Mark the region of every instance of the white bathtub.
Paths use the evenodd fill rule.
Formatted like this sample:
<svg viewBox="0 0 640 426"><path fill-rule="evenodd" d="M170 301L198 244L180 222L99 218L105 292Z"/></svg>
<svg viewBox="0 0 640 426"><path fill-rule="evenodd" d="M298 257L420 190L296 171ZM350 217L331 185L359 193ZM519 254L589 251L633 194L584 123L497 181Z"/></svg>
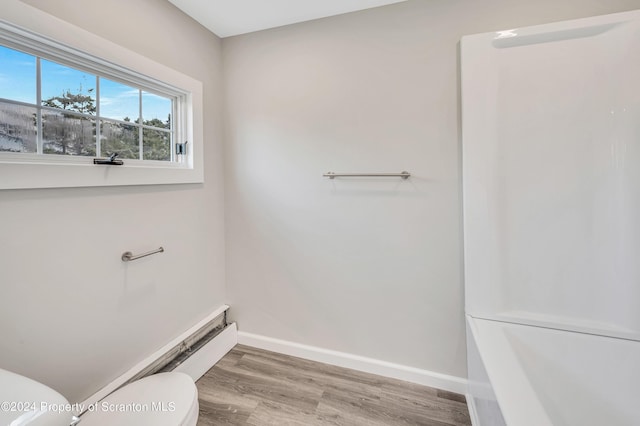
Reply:
<svg viewBox="0 0 640 426"><path fill-rule="evenodd" d="M469 365L469 393L468 398L474 426L590 426L635 426L640 424L640 342L616 338L475 318L467 316L470 352Z"/></svg>

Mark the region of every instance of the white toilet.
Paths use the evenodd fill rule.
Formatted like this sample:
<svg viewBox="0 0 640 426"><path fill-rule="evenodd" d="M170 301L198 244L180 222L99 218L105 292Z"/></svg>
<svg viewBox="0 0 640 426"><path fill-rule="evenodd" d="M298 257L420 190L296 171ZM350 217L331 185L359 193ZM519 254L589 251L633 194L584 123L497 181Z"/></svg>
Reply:
<svg viewBox="0 0 640 426"><path fill-rule="evenodd" d="M162 373L146 377L121 388L90 407L78 420L73 418L73 414L68 408L69 402L58 392L38 382L11 372L0 369L0 401L3 405L0 410L0 425L17 426L68 426L74 424L85 426L117 426L124 425L157 426L196 426L199 410L197 389L191 377L183 373Z"/></svg>

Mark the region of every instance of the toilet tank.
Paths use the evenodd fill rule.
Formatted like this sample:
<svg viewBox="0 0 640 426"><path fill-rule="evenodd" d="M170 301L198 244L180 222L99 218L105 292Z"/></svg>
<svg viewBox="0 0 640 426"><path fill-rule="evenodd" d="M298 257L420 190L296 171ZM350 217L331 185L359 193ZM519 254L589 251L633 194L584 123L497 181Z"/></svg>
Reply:
<svg viewBox="0 0 640 426"><path fill-rule="evenodd" d="M34 426L69 426L72 420L74 407L60 394L54 390L40 383L23 376L4 370L0 369L0 425L19 426L23 425Z"/></svg>

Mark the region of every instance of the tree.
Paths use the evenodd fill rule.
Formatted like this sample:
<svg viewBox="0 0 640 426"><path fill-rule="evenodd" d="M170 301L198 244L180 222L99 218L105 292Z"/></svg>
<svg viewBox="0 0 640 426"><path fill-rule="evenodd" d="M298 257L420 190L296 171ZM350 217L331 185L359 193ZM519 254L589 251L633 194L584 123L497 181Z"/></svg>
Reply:
<svg viewBox="0 0 640 426"><path fill-rule="evenodd" d="M143 152L145 160L152 160L169 161L171 158L171 144L170 133L146 128L143 131ZM156 118L149 120L145 120L143 123L144 125L162 129L171 129L171 118L170 114L165 122Z"/></svg>
<svg viewBox="0 0 640 426"><path fill-rule="evenodd" d="M60 95L42 101L43 106L54 108L61 111L43 110L43 127L44 153L92 156L96 155L95 129L96 121L93 117L96 113L95 99L92 95L93 89L89 89L85 95L81 87L77 94L67 90ZM101 120L101 155L119 154L120 158L139 159L140 133L140 119L133 121L128 117L124 117L125 123L105 120ZM171 157L171 138L170 133L159 129L171 130L171 117L169 113L166 122L156 118L143 121L142 125L157 128L153 129L145 127L142 131L143 160L152 160L169 161ZM83 114L81 115L64 113L65 111Z"/></svg>
<svg viewBox="0 0 640 426"><path fill-rule="evenodd" d="M139 128L139 120L132 121L128 116L123 119L126 123L103 120L101 128L101 147L102 155L109 155L115 152L119 153L119 157L125 159L140 159L139 150L139 143L140 139ZM142 131L143 155L142 159L147 160L169 161L171 158L171 141L169 133L159 130L152 129L144 127ZM166 122L158 119L144 120L142 124L160 129L165 129L170 130L170 115Z"/></svg>
<svg viewBox="0 0 640 426"><path fill-rule="evenodd" d="M108 156L114 153L118 153L120 158L125 159L139 159L139 127L134 124L127 124L103 120L101 127L101 156ZM124 121L130 121L126 117Z"/></svg>
<svg viewBox="0 0 640 426"><path fill-rule="evenodd" d="M48 153L92 156L96 155L95 140L95 120L85 116L80 116L73 114L66 114L62 111L70 111L88 115L95 115L96 111L95 101L91 94L95 89L88 89L86 94L82 94L82 86L77 93L73 93L68 89L59 96L55 96L42 101L42 105L62 110L60 114L49 110L43 112L43 126L44 152Z"/></svg>

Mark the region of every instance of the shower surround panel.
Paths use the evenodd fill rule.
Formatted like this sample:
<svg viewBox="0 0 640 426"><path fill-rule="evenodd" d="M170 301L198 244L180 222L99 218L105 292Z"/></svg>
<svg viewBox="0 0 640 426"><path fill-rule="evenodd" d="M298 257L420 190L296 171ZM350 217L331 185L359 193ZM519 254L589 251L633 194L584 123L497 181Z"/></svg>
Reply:
<svg viewBox="0 0 640 426"><path fill-rule="evenodd" d="M490 360L513 355L513 365L526 370L522 377L535 377L526 373L528 362L521 362L523 351L514 355L486 353L498 350L481 339L492 334L485 329L495 327L500 336L503 322L595 335L593 353L597 353L598 337L606 347L640 346L640 221L640 67L640 10L623 13L463 37L461 44L463 112L463 160L466 310L470 324L469 346L476 345L508 425L526 425L528 420L507 418L507 412L526 412L501 407L510 403L500 400L501 393L493 379L502 373L491 369L502 364ZM611 383L602 390L571 406L592 410L583 424L594 424L610 406L606 393L612 383L623 389L638 379L640 370L631 364L632 369L610 372ZM525 343L530 334L510 330L509 334L525 337L516 345L501 345L508 351L533 345L550 360L562 361L544 348L555 348L556 334L545 340L536 333L535 343ZM598 389L588 371L606 371L594 356L584 362L586 369L576 376L580 389ZM570 415L542 403L550 421L552 425L574 424ZM622 418L610 424L640 424L639 414L619 413ZM624 366L625 353L613 351L607 361ZM610 344L611 338L624 339L625 345ZM586 395L567 390L566 395ZM470 378L475 375L470 361Z"/></svg>

